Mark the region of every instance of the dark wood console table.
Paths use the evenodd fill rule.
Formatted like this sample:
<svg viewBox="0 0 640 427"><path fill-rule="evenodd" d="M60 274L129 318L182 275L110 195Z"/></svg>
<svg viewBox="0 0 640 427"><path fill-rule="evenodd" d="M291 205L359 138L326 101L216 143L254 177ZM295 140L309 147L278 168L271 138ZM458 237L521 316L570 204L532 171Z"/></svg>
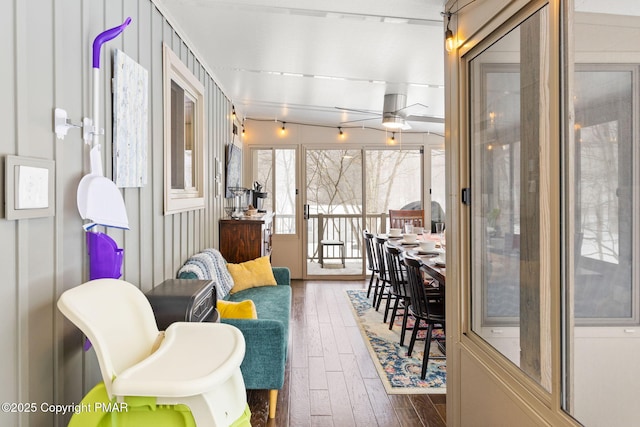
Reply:
<svg viewBox="0 0 640 427"><path fill-rule="evenodd" d="M273 219L274 215L271 213L265 213L260 216L250 217L246 217L239 219L221 219L219 222L219 244L221 253L226 260L231 263L239 263L255 259L264 256L269 256L271 253L271 238L273 226Z"/></svg>

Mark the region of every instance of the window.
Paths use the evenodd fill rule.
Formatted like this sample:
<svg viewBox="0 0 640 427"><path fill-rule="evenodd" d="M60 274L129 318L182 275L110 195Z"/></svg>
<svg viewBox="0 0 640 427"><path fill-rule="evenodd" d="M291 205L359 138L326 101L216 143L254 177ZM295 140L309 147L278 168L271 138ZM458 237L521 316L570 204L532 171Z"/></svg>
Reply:
<svg viewBox="0 0 640 427"><path fill-rule="evenodd" d="M541 178L547 176L550 165L542 153L549 151L549 111L546 99L549 93L548 6L544 6L491 45L480 51L469 61L469 82L471 106L470 160L471 208L470 226L471 284L471 329L515 364L530 377L547 389L551 389L549 330L549 278L544 257L549 253L549 195Z"/></svg>
<svg viewBox="0 0 640 427"><path fill-rule="evenodd" d="M165 214L204 208L205 204L204 157L204 89L202 85L167 45L163 45L164 110L165 168Z"/></svg>
<svg viewBox="0 0 640 427"><path fill-rule="evenodd" d="M640 352L640 281L638 273L640 262L640 190L638 128L640 123L638 86L640 75L640 49L637 42L640 20L636 2L629 0L613 0L605 3L567 2L567 11L572 23L567 34L571 41L564 53L564 76L567 82L566 105L563 121L567 123L563 148L563 180L566 184L562 196L562 202L566 251L562 285L563 295L562 365L563 369L562 408L584 426L612 425L621 426L636 425L640 416L638 400L640 369L637 356ZM615 406L616 410L608 414L601 409Z"/></svg>

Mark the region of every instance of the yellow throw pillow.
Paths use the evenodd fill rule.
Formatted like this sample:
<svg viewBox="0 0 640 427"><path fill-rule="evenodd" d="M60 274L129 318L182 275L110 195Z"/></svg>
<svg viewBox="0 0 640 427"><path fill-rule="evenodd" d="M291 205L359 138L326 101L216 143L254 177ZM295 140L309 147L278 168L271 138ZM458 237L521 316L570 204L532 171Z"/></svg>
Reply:
<svg viewBox="0 0 640 427"><path fill-rule="evenodd" d="M253 260L237 264L228 263L227 268L233 279L234 285L230 292L232 294L250 288L264 286L273 286L277 285L271 266L270 261L268 256L264 256Z"/></svg>
<svg viewBox="0 0 640 427"><path fill-rule="evenodd" d="M257 319L257 313L255 305L252 300L246 300L238 302L234 302L221 300L218 300L216 307L219 312L221 318L246 319Z"/></svg>

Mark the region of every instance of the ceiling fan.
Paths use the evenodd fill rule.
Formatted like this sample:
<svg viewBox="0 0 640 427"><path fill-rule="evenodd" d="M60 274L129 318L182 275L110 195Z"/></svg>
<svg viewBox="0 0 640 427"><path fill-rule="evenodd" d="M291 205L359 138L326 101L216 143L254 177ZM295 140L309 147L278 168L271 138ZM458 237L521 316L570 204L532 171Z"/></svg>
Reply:
<svg viewBox="0 0 640 427"><path fill-rule="evenodd" d="M406 95L402 94L385 94L382 114L377 111L355 109L340 107L336 107L337 109L350 112L374 115L376 117L346 121L340 123L345 124L382 119L382 125L389 129L409 129L412 127L406 122L415 121L437 123L444 123L444 118L427 114L427 106L419 103L406 106Z"/></svg>

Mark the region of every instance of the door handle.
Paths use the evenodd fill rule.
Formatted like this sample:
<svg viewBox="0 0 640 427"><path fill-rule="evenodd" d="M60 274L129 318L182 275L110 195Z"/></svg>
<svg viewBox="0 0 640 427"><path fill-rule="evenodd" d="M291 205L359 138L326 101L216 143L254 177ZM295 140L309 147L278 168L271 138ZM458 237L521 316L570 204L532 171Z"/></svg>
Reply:
<svg viewBox="0 0 640 427"><path fill-rule="evenodd" d="M306 203L303 207L303 216L304 220L308 220L309 218L309 205L307 204Z"/></svg>

